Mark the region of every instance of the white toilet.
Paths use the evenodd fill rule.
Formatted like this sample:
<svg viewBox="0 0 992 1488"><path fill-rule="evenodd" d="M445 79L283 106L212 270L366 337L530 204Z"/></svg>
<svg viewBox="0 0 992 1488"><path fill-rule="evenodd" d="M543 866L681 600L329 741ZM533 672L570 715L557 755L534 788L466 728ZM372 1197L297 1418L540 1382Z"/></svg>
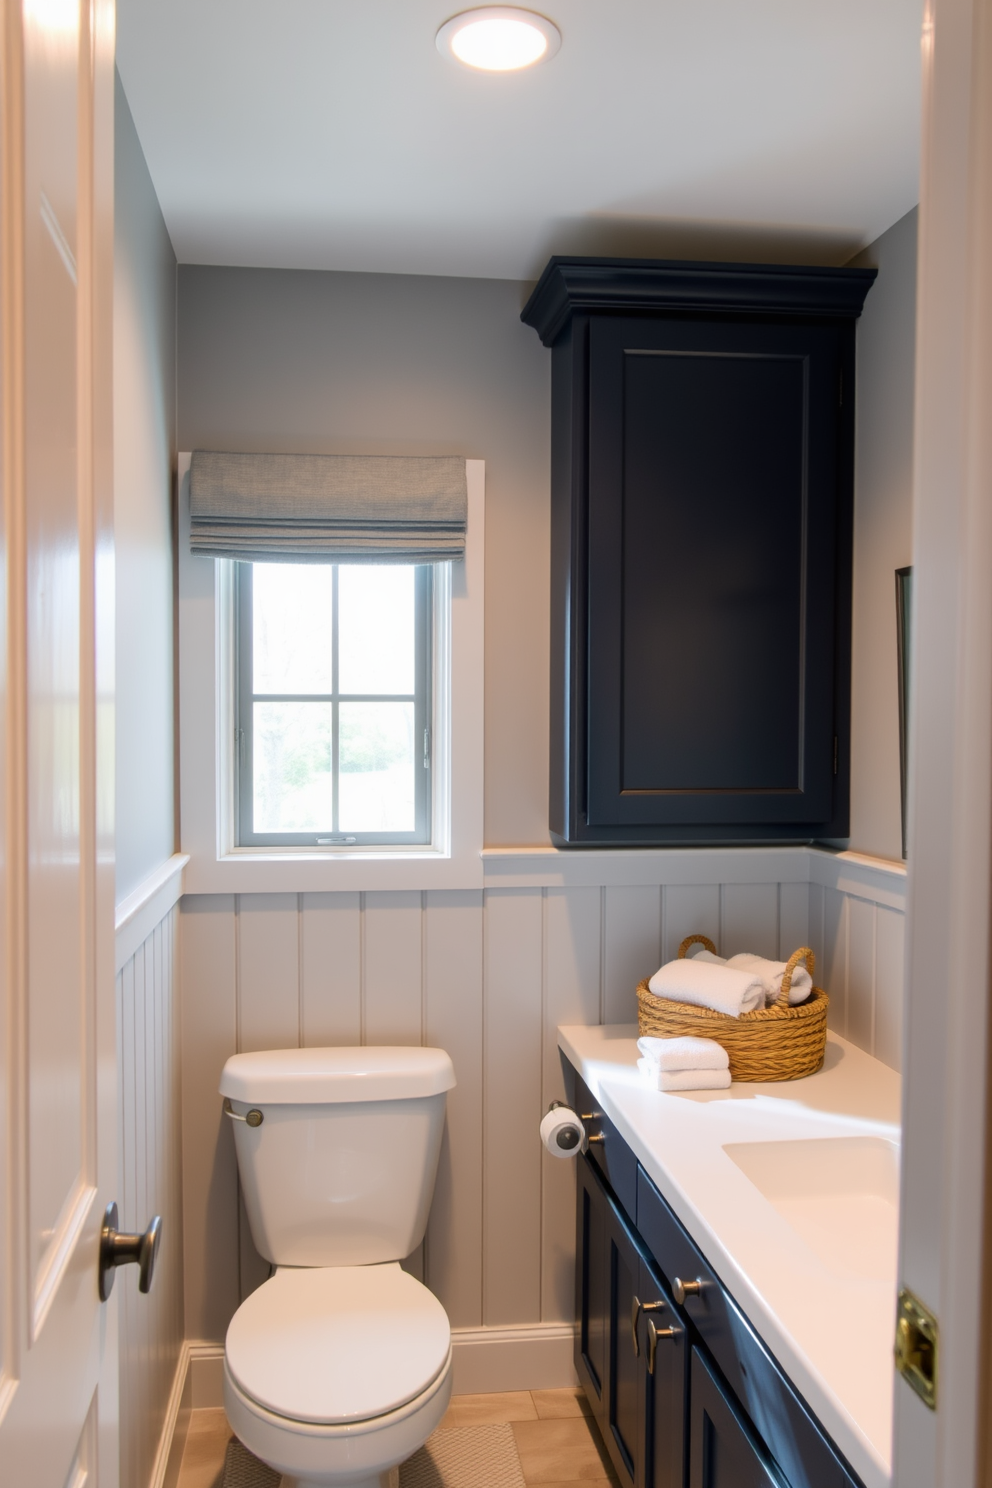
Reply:
<svg viewBox="0 0 992 1488"><path fill-rule="evenodd" d="M283 1474L283 1488L386 1488L397 1480L392 1470L420 1447L438 1424L450 1399L452 1366L449 1321L439 1301L398 1264L418 1246L426 1228L441 1144L447 1090L456 1084L451 1061L445 1051L428 1048L284 1049L232 1056L224 1067L219 1088L232 1123L245 1204L256 1249L276 1267L273 1276L245 1300L230 1323L225 1344L225 1406L232 1428L250 1452Z"/></svg>

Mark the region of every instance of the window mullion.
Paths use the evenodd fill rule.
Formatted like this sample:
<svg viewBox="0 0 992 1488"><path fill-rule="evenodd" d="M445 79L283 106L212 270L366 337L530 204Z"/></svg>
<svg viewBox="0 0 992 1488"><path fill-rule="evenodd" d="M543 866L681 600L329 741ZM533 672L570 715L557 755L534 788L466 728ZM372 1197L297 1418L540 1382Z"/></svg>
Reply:
<svg viewBox="0 0 992 1488"><path fill-rule="evenodd" d="M333 831L336 835L339 831L339 648L338 641L339 633L338 616L339 596L339 566L335 563L332 567L332 767L332 809Z"/></svg>

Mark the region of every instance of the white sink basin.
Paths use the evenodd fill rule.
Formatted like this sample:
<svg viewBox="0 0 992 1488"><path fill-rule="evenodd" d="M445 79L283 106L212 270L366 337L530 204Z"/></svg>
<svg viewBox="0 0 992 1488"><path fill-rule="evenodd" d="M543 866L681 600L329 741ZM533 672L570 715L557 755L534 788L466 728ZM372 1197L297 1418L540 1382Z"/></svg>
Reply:
<svg viewBox="0 0 992 1488"><path fill-rule="evenodd" d="M726 1144L723 1150L831 1272L896 1284L898 1227L899 1144L878 1137L866 1136Z"/></svg>

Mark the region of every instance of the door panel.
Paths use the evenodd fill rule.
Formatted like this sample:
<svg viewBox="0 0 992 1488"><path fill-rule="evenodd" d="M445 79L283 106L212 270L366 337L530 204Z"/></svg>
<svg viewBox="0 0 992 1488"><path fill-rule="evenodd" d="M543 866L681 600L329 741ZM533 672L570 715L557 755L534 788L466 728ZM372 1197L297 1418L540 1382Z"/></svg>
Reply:
<svg viewBox="0 0 992 1488"><path fill-rule="evenodd" d="M835 787L835 614L838 573L838 393L845 331L835 325L621 317L595 318L590 328L589 401L588 826L795 826L830 820Z"/></svg>
<svg viewBox="0 0 992 1488"><path fill-rule="evenodd" d="M608 1271L610 1282L610 1322L608 1426L622 1465L632 1483L641 1484L643 1469L643 1392L644 1366L642 1358L634 1352L631 1324L632 1308L637 1289L639 1258L623 1224L612 1207L607 1219Z"/></svg>
<svg viewBox="0 0 992 1488"><path fill-rule="evenodd" d="M576 1341L576 1367L597 1418L602 1422L605 1401L604 1392L606 1377L608 1327L608 1259L606 1233L607 1201L587 1162L581 1159L577 1165L578 1191L576 1252L576 1311L578 1322Z"/></svg>
<svg viewBox="0 0 992 1488"><path fill-rule="evenodd" d="M3 0L4 47L0 59L2 346L3 658L0 731L6 816L2 832L3 951L0 987L0 1150L4 1155L0 1236L0 1480L46 1488L116 1479L115 1315L98 1302L98 1233L116 1174L113 942L113 682L106 642L113 632L111 406L113 7L104 0L37 0L23 6Z"/></svg>
<svg viewBox="0 0 992 1488"><path fill-rule="evenodd" d="M77 283L77 73L80 36L78 15L68 5L47 24L28 25L25 36L25 104L28 147L25 178L25 446L27 601L28 884L27 1017L29 1247L32 1284L31 1336L36 1337L94 1190L86 1139L95 1070L86 1067L84 1037L90 1014L83 947L80 859L80 595Z"/></svg>
<svg viewBox="0 0 992 1488"><path fill-rule="evenodd" d="M683 1488L688 1380L688 1347L686 1331L677 1314L672 1297L656 1269L642 1259L639 1268L639 1299L654 1309L662 1302L663 1308L642 1313L639 1329L642 1353L645 1357L644 1463L643 1488ZM675 1328L674 1336L658 1338L653 1371L649 1367L647 1320L653 1320L658 1329Z"/></svg>
<svg viewBox="0 0 992 1488"><path fill-rule="evenodd" d="M698 1349L693 1348L691 1363L689 1488L787 1488L785 1482L732 1403L722 1383Z"/></svg>

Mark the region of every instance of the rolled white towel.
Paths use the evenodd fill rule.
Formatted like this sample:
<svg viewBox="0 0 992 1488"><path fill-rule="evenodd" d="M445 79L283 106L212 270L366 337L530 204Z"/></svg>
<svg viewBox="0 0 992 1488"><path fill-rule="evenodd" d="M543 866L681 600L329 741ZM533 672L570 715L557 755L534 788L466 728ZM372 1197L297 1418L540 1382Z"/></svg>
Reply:
<svg viewBox="0 0 992 1488"><path fill-rule="evenodd" d="M645 1037L638 1038L638 1049L645 1059L660 1070L669 1071L702 1070L720 1070L728 1068L729 1058L726 1050L716 1040L688 1036L669 1038Z"/></svg>
<svg viewBox="0 0 992 1488"><path fill-rule="evenodd" d="M648 985L651 993L660 997L704 1007L735 1017L765 1005L765 986L761 978L750 972L731 967L703 962L697 958L691 960L682 958L665 964L651 977Z"/></svg>
<svg viewBox="0 0 992 1488"><path fill-rule="evenodd" d="M726 959L701 947L696 950L694 955L691 949L687 954L687 958L711 964L724 965L729 964Z"/></svg>
<svg viewBox="0 0 992 1488"><path fill-rule="evenodd" d="M764 982L767 1004L771 1005L778 1001L787 962L770 960L751 953L740 953L728 959L728 965L759 977ZM812 979L804 964L800 963L793 972L789 1000L791 1006L806 1001L812 989Z"/></svg>
<svg viewBox="0 0 992 1488"><path fill-rule="evenodd" d="M661 1070L649 1060L643 1058L638 1060L638 1068L649 1087L662 1092L670 1092L713 1089L717 1090L729 1088L731 1084L731 1075L729 1069L685 1069L677 1071Z"/></svg>

